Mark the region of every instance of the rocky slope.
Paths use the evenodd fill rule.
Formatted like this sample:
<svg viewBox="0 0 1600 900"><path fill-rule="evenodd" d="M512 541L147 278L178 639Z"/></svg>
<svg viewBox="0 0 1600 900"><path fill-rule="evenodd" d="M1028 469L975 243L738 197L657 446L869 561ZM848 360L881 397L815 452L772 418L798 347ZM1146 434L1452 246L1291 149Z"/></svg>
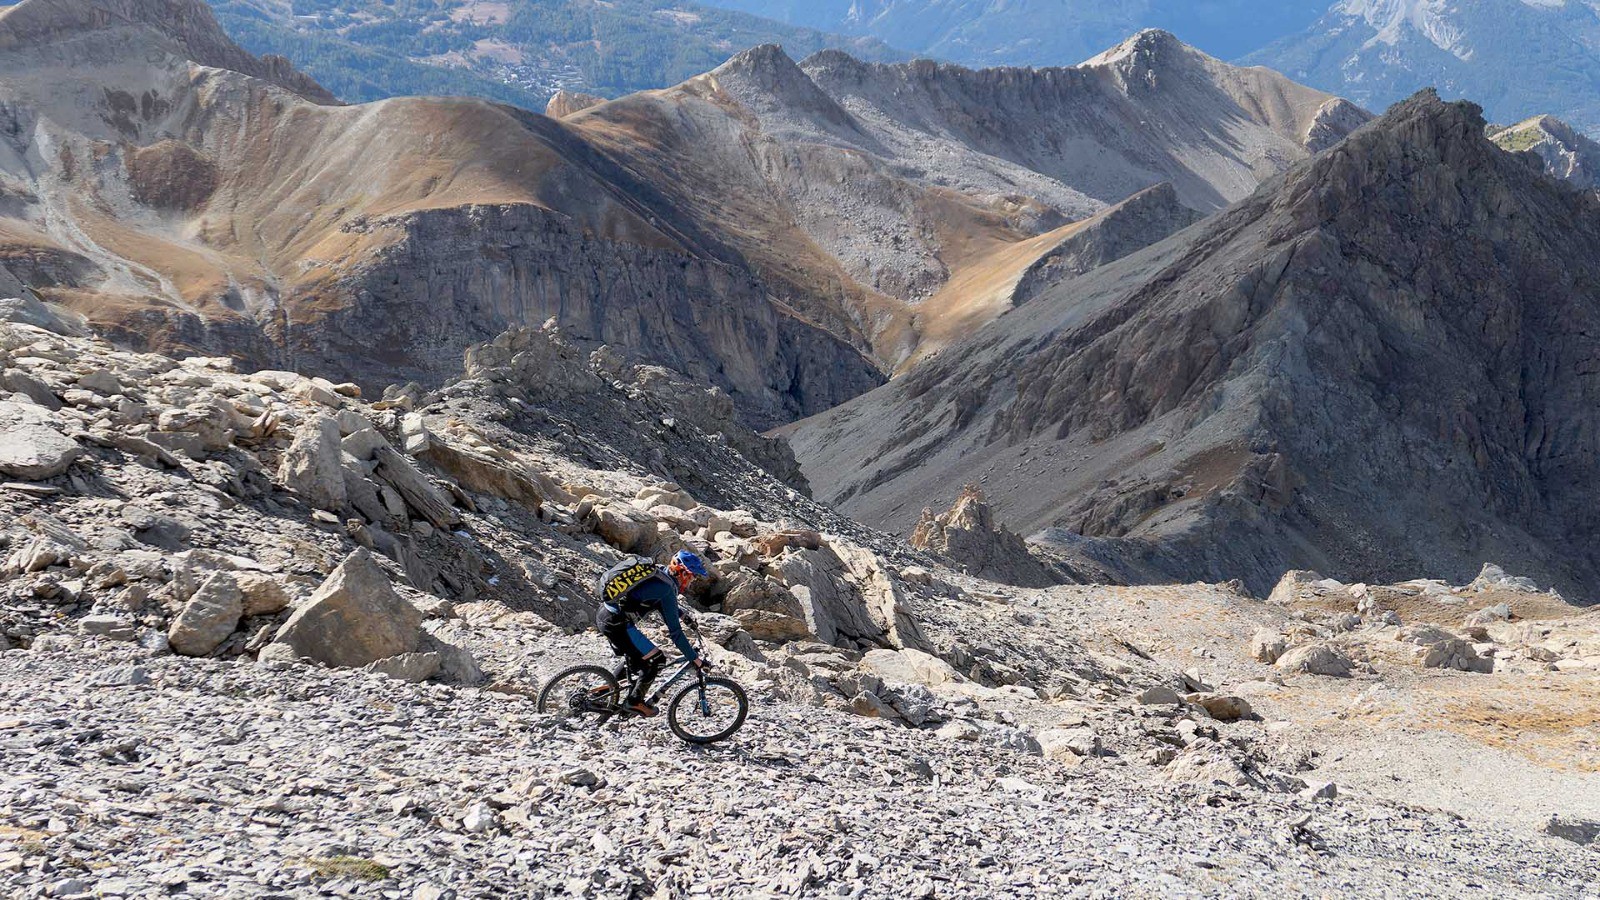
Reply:
<svg viewBox="0 0 1600 900"><path fill-rule="evenodd" d="M1494 569L1456 591L1433 582L1377 588L1296 575L1265 604L1226 586L1012 588L971 577L810 502L770 472L795 480L783 446L738 428L728 398L658 368L628 365L604 348L587 354L553 331L514 330L469 350L460 382L438 393L396 386L370 401L355 387L284 372L239 373L225 359L172 359L69 335L48 309L29 309L34 325L0 323L0 415L27 422L0 434L0 623L0 886L16 897L140 896L154 892L439 896L643 895L1096 896L1106 891L1265 897L1330 882L1354 894L1381 893L1403 876L1419 896L1538 893L1575 897L1593 889L1595 670L1595 618ZM711 559L717 577L693 597L715 666L750 688L753 717L731 742L691 754L655 722L626 722L588 733L537 712L531 697L554 670L608 657L588 623L593 577L624 551L663 557L687 545ZM1351 662L1345 679L1294 666L1303 645ZM1441 768L1404 762L1473 753L1473 790ZM942 523L944 537L983 528L973 503ZM1495 674L1427 663L1490 657ZM1275 664L1252 658L1276 634L1285 646Z"/></svg>
<svg viewBox="0 0 1600 900"><path fill-rule="evenodd" d="M1471 3L1452 3L1441 0L1341 0L1303 32L1285 37L1244 58L1245 62L1272 67L1299 81L1337 93L1369 108L1380 108L1431 85L1450 97L1466 97L1482 104L1493 121L1517 121L1542 112L1551 112L1589 133L1600 127L1600 107L1596 103L1596 85L1600 83L1600 58L1595 49L1600 30L1600 8L1590 0L1483 0Z"/></svg>
<svg viewBox="0 0 1600 900"><path fill-rule="evenodd" d="M980 483L1003 521L1025 534L1046 528L1053 543L1139 578L1239 578L1264 593L1287 568L1313 568L1351 580L1388 580L1426 569L1463 579L1485 558L1498 558L1582 598L1594 598L1600 574L1588 537L1596 525L1585 493L1594 476L1590 329L1596 199L1565 188L1487 140L1477 108L1420 95L1220 216L1028 303L889 386L797 427L795 449L820 496L873 523L908 532L919 510L965 479Z"/></svg>

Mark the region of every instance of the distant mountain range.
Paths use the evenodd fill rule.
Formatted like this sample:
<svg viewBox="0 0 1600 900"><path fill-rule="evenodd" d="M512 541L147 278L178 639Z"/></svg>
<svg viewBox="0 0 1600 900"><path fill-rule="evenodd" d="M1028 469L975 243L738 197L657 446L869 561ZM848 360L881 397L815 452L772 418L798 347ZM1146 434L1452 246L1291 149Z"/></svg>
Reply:
<svg viewBox="0 0 1600 900"><path fill-rule="evenodd" d="M671 0L558 0L532 3L509 0L422 0L406 3L384 3L373 0L212 0L211 5L222 26L247 50L284 56L347 102L361 102L398 96L441 95L477 96L541 110L554 92L563 88L611 97L676 83L717 66L738 52L760 44L779 43L798 55L834 47L868 60L885 61L909 58L872 37L844 37L735 12Z"/></svg>
<svg viewBox="0 0 1600 900"><path fill-rule="evenodd" d="M1211 55L1226 59L1246 55L1277 39L1310 26L1327 8L1327 0L1124 0L1118 3L1101 0L703 0L706 5L738 10L792 24L846 34L872 36L909 51L976 66L1017 65L1066 65L1078 62L1142 29L1157 28L1173 32L1183 41Z"/></svg>
<svg viewBox="0 0 1600 900"><path fill-rule="evenodd" d="M1506 123L1550 113L1591 134L1600 131L1600 4L1592 0L1342 0L1307 30L1288 36L1245 58L1245 62L1272 67L1298 80L1338 94L1370 108L1380 109L1420 88L1431 85L1447 98L1465 97L1483 106L1490 121Z"/></svg>
<svg viewBox="0 0 1600 900"><path fill-rule="evenodd" d="M1377 112L1425 87L1435 87L1446 99L1464 97L1483 105L1490 120L1509 124L1542 114L1556 115L1591 135L1600 130L1600 17L1595 0L1365 0L1265 2L1258 0L1137 0L1111 4L1081 0L703 0L709 4L839 33L878 37L898 47L971 65L1059 65L1073 63L1141 28L1162 28L1213 56L1276 69L1296 81L1343 97Z"/></svg>
<svg viewBox="0 0 1600 900"><path fill-rule="evenodd" d="M1059 66L1077 63L1143 29L1160 28L1213 57L1276 69L1292 79L1378 112L1424 87L1481 103L1490 122L1515 123L1540 115L1555 115L1584 133L1600 133L1600 3L1595 0L1344 0L1296 0L1269 4L1254 0L1141 0L1111 4L1081 0L568 0L524 4L505 0L424 0L399 5L358 0L210 0L220 23L243 47L255 53L281 55L343 99L354 102L410 95L472 95L538 110L559 89L609 97L676 84L758 44L779 44L795 60L824 49L839 49L868 62L902 61L918 55L973 66Z"/></svg>

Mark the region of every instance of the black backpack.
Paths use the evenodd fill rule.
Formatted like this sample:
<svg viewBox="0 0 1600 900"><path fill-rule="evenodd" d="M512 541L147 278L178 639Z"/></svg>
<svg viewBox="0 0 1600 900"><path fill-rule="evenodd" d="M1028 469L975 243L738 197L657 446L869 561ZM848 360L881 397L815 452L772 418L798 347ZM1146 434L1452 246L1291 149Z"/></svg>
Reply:
<svg viewBox="0 0 1600 900"><path fill-rule="evenodd" d="M602 602L621 608L630 592L641 584L653 577L665 578L660 569L651 558L636 555L625 558L602 574L597 583L597 589Z"/></svg>

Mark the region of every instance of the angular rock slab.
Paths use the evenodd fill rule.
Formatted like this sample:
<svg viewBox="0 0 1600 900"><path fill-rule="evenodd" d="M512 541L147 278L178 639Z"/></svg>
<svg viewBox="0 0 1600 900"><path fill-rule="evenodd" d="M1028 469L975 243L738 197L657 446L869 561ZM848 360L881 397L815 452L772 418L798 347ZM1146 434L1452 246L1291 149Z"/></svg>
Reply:
<svg viewBox="0 0 1600 900"><path fill-rule="evenodd" d="M314 508L336 511L344 509L347 498L342 469L342 449L339 425L331 416L321 415L303 424L297 431L293 441L283 457L278 475L279 482L304 497Z"/></svg>
<svg viewBox="0 0 1600 900"><path fill-rule="evenodd" d="M0 400L0 474L27 480L40 480L62 475L82 451L78 444L60 431L55 418L47 409L35 405Z"/></svg>
<svg viewBox="0 0 1600 900"><path fill-rule="evenodd" d="M226 572L217 572L209 577L189 599L169 630L168 640L173 652L189 656L204 656L211 653L233 633L243 615L243 594L233 577Z"/></svg>
<svg viewBox="0 0 1600 900"><path fill-rule="evenodd" d="M272 643L288 646L296 657L313 659L326 665L355 668L418 650L423 614L394 590L387 576L364 548L351 554L333 571L307 602L298 608L279 630Z"/></svg>

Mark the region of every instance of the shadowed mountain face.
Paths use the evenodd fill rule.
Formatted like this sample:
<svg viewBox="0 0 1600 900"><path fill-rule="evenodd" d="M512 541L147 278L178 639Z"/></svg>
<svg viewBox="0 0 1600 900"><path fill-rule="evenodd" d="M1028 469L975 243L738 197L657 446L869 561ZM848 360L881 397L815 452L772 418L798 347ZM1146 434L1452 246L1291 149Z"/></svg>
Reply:
<svg viewBox="0 0 1600 900"><path fill-rule="evenodd" d="M867 65L833 52L798 66L775 47L758 48L676 88L566 109L560 120L480 101L416 98L345 107L281 60L257 60L230 43L198 0L30 0L0 15L0 95L12 139L0 152L8 202L0 209L0 284L67 304L113 335L157 349L226 353L259 365L294 367L368 385L450 378L462 348L511 326L556 318L570 338L671 367L725 388L749 423L767 427L827 409L883 382L886 372L1011 309L1017 284L1036 289L1044 259L1076 272L1159 239L1193 219L1182 208L1214 209L1362 120L1359 110L1264 72L1232 69L1155 32L1140 35L1082 68L1038 71ZM1172 182L1083 247L1084 220L1159 182Z"/></svg>
<svg viewBox="0 0 1600 900"><path fill-rule="evenodd" d="M1370 579L1422 569L1469 576L1484 559L1504 560L1588 597L1600 586L1595 485L1600 484L1600 386L1594 361L1600 357L1600 204L1488 141L1478 108L1423 94L1201 226L1051 290L894 383L797 427L794 445L819 495L872 522L907 531L922 509L965 481L979 481L1007 524L1123 567L1129 577L1243 578L1263 591L1288 567Z"/></svg>

